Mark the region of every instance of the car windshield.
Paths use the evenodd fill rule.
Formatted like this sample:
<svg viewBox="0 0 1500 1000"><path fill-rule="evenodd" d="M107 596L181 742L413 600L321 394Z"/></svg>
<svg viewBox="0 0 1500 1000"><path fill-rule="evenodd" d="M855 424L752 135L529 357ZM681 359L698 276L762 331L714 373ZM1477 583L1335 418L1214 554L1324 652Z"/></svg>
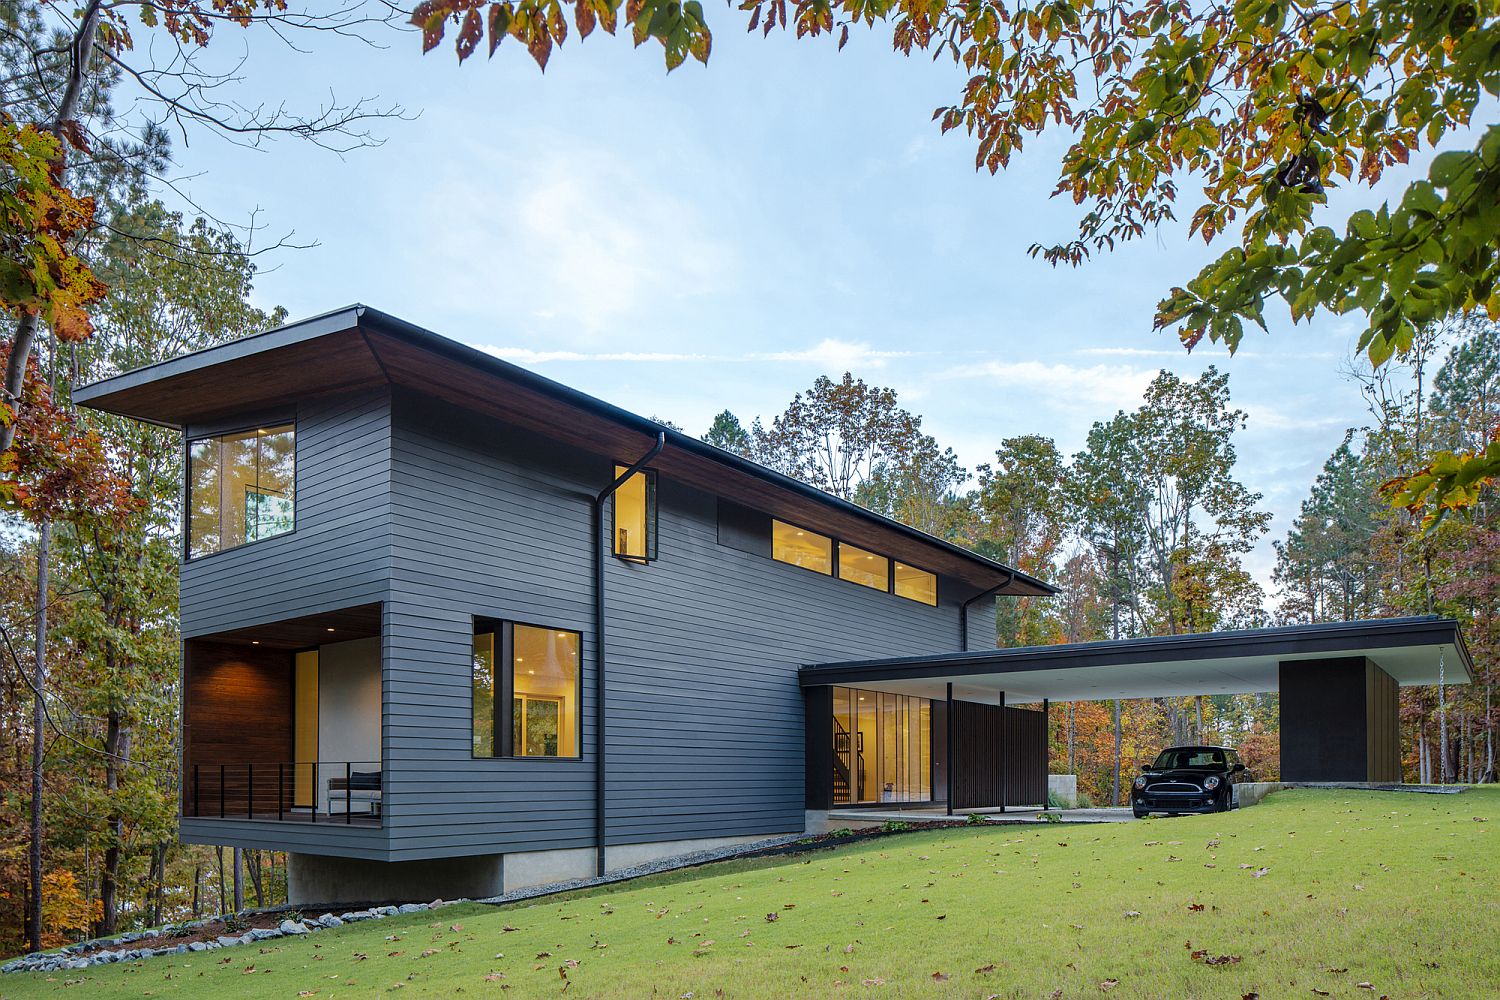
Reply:
<svg viewBox="0 0 1500 1000"><path fill-rule="evenodd" d="M1169 749L1161 752L1155 762L1154 768L1159 770L1182 769L1221 769L1226 767L1224 750L1209 748L1190 748L1188 749Z"/></svg>

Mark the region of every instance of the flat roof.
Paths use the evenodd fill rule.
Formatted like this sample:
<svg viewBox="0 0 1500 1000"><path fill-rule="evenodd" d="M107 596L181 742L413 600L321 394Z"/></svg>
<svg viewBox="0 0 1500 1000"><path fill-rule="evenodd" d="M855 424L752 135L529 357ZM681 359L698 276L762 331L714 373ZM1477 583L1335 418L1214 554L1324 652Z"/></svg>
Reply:
<svg viewBox="0 0 1500 1000"><path fill-rule="evenodd" d="M1366 656L1403 686L1437 684L1440 672L1448 684L1472 682L1473 662L1456 621L1435 615L1370 620L925 655L806 665L798 673L802 687L837 685L933 698L945 698L946 685L953 682L955 699L996 704L1002 691L1007 703L1095 700L1277 691L1280 663L1345 656Z"/></svg>
<svg viewBox="0 0 1500 1000"><path fill-rule="evenodd" d="M74 388L73 400L80 405L183 430L235 418L294 400L389 385L406 387L618 461L633 462L663 433L668 446L652 467L695 488L761 509L773 516L874 549L910 565L954 578L977 592L995 588L999 594L1045 596L1057 591L1047 583L965 548L869 510L762 465L473 348L367 306L357 304Z"/></svg>

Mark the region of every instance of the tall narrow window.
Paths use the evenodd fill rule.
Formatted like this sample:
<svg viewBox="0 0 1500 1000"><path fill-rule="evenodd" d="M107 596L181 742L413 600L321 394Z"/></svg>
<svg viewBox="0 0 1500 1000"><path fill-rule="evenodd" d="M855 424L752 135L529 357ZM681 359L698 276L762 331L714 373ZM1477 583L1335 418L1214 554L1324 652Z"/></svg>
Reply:
<svg viewBox="0 0 1500 1000"><path fill-rule="evenodd" d="M578 757L578 733L581 650L581 636L576 632L480 619L476 621L472 669L473 755L477 757Z"/></svg>
<svg viewBox="0 0 1500 1000"><path fill-rule="evenodd" d="M657 558L656 530L657 526L656 476L655 470L644 470L632 476L618 488L614 495L613 514L613 551L616 556L629 561L648 562ZM625 474L627 467L615 465L616 477Z"/></svg>
<svg viewBox="0 0 1500 1000"><path fill-rule="evenodd" d="M894 567L894 592L899 596L933 606L937 606L937 577L933 574L897 561Z"/></svg>
<svg viewBox="0 0 1500 1000"><path fill-rule="evenodd" d="M294 717L293 806L310 807L314 805L317 766L319 755L319 651L315 649L296 653L294 659Z"/></svg>
<svg viewBox="0 0 1500 1000"><path fill-rule="evenodd" d="M831 538L778 520L772 520L772 555L774 559L830 576L833 571L833 542Z"/></svg>
<svg viewBox="0 0 1500 1000"><path fill-rule="evenodd" d="M918 697L836 687L833 691L833 803L840 804L931 801L932 748L931 701Z"/></svg>
<svg viewBox="0 0 1500 1000"><path fill-rule="evenodd" d="M187 473L189 485L188 556L203 556L292 531L294 526L295 434L292 425L281 425L190 441Z"/></svg>
<svg viewBox="0 0 1500 1000"><path fill-rule="evenodd" d="M883 591L890 591L890 562L886 557L854 546L844 542L839 542L839 575L841 579Z"/></svg>

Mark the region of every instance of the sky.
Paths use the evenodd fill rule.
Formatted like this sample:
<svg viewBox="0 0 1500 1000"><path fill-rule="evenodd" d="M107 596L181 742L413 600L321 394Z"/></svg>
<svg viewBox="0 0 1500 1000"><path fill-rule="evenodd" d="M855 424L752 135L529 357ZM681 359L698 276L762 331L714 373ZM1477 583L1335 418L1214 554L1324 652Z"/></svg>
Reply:
<svg viewBox="0 0 1500 1000"><path fill-rule="evenodd" d="M449 41L423 58L415 33L375 30L376 47L328 35L304 39L299 53L263 36L221 31L211 52L238 70L237 100L306 110L330 99L372 98L405 114L371 124L382 144L340 155L289 139L249 150L197 130L176 136L174 189L227 223L256 222L259 246L284 238L311 246L266 253L254 296L260 306L283 305L294 319L361 301L635 411L702 434L717 411L770 418L819 375L853 374L890 388L972 470L1008 436L1045 433L1068 455L1080 449L1091 423L1132 407L1160 368L1193 377L1211 363L1229 372L1234 402L1248 414L1236 472L1276 518L1246 564L1269 590L1274 551L1325 458L1367 414L1357 385L1347 378L1360 324L1337 316L1294 327L1275 305L1268 334L1250 332L1235 357L1207 344L1188 355L1170 333L1152 332L1154 304L1218 254L1173 224L1078 268L1054 268L1027 255L1029 245L1069 239L1080 214L1068 199L1050 199L1066 134L1035 141L998 177L974 171L974 143L959 131L941 137L931 111L955 100L966 74L952 64L896 55L881 32L858 32L841 53L831 43L744 33L745 14L709 4L715 36L711 62L665 73L659 48L601 34L556 49L544 75L514 42L459 67ZM1349 210L1396 196L1411 170L1390 173L1377 189L1333 193L1327 216L1339 229Z"/></svg>

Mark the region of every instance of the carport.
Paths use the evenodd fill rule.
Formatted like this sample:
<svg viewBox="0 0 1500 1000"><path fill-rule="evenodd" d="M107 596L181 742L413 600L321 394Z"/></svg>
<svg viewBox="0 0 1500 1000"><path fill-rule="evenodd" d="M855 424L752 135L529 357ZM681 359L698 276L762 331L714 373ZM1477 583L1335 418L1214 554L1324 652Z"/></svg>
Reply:
<svg viewBox="0 0 1500 1000"><path fill-rule="evenodd" d="M1282 780L1292 782L1401 782L1398 689L1403 686L1471 683L1473 664L1456 621L1435 616L1412 617L913 656L809 665L799 671L807 712L807 809L818 810L861 804L849 793L840 798L840 781L855 782L862 768L851 726L840 719L838 706L875 699L882 712L888 697L896 706L930 704L930 796L925 800L882 798L881 802L926 801L954 808L1000 807L1044 801L1047 769L1046 722L1050 702L1279 692Z"/></svg>

